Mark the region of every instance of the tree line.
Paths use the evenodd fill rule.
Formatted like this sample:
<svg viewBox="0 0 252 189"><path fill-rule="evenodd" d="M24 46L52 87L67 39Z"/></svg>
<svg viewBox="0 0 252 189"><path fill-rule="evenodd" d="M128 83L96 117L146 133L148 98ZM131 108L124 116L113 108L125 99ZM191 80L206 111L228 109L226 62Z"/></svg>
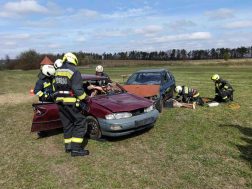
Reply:
<svg viewBox="0 0 252 189"><path fill-rule="evenodd" d="M187 51L184 49L175 49L164 51L152 51L154 52L134 51L136 50L130 51L113 53L105 53L101 54L93 53L88 53L80 51L78 52L73 52L77 57L79 62L79 66L87 66L101 64L103 60L152 60L163 61L186 60L193 60L216 59L224 59L226 60L230 58L232 59L245 58L252 58L252 46L246 47L241 46L237 48L215 48L203 50L193 50ZM40 63L46 55L53 63L57 59L62 59L65 53L59 54L40 54L32 49L21 53L12 61L7 54L5 57L6 61L5 59L7 69L20 69L24 70L39 69L40 67Z"/></svg>

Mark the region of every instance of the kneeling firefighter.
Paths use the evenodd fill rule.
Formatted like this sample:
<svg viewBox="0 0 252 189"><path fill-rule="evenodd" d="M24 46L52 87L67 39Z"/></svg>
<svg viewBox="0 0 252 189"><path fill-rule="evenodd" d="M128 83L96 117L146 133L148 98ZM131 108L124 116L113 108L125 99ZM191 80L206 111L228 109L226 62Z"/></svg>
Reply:
<svg viewBox="0 0 252 189"><path fill-rule="evenodd" d="M185 103L192 103L203 106L204 104L204 103L198 91L189 87L183 86L178 86L175 88L176 94L177 92L179 96L182 96L182 101Z"/></svg>
<svg viewBox="0 0 252 189"><path fill-rule="evenodd" d="M65 148L67 153L71 152L71 156L81 156L88 155L89 151L83 149L82 144L84 136L87 130L87 124L86 117L81 112L82 110L89 111L89 106L93 103L90 97L84 92L82 79L81 74L75 67L78 63L78 61L75 55L69 52L64 55L63 60L63 65L57 69L55 76L56 90L58 93L56 100L58 107L59 114L63 125L64 136Z"/></svg>
<svg viewBox="0 0 252 189"><path fill-rule="evenodd" d="M233 101L233 93L234 91L232 87L229 82L223 79L222 80L218 74L214 74L211 78L215 84L215 96L214 101L221 102L229 102L229 100Z"/></svg>

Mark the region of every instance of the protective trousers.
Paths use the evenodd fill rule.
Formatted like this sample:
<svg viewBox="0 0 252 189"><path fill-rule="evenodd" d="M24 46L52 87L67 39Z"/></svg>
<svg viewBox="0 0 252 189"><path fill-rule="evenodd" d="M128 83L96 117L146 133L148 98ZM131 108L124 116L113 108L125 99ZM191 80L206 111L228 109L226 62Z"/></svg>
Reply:
<svg viewBox="0 0 252 189"><path fill-rule="evenodd" d="M229 102L230 98L232 92L228 90L220 90L219 97L220 95L219 100L225 102Z"/></svg>
<svg viewBox="0 0 252 189"><path fill-rule="evenodd" d="M74 150L78 151L83 149L82 144L84 136L87 130L87 126L86 117L82 114L80 112L75 106L58 104L58 109L59 113L62 123L63 127L64 135L65 146L66 150Z"/></svg>

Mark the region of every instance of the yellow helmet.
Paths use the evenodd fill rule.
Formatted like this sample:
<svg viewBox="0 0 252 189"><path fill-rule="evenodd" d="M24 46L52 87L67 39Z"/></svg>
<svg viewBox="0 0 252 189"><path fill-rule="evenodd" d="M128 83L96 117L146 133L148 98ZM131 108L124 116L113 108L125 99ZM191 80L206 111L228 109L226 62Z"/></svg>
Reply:
<svg viewBox="0 0 252 189"><path fill-rule="evenodd" d="M211 78L213 80L218 80L220 78L218 74L214 74Z"/></svg>
<svg viewBox="0 0 252 189"><path fill-rule="evenodd" d="M72 53L69 52L65 54L63 58L63 62L67 62L66 61L70 63L75 64L77 67L78 61L78 60L76 56Z"/></svg>

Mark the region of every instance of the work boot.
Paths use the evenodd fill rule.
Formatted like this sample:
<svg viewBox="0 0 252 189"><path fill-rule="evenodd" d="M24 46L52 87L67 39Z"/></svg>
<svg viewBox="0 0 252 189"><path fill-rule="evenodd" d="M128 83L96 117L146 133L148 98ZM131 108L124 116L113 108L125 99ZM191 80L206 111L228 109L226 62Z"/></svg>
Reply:
<svg viewBox="0 0 252 189"><path fill-rule="evenodd" d="M233 93L230 97L230 100L233 101Z"/></svg>
<svg viewBox="0 0 252 189"><path fill-rule="evenodd" d="M66 153L70 153L71 151L71 149L66 149L65 151Z"/></svg>
<svg viewBox="0 0 252 189"><path fill-rule="evenodd" d="M79 151L73 150L71 152L71 156L82 156L89 155L89 151L87 150L82 149L84 150L77 150Z"/></svg>

